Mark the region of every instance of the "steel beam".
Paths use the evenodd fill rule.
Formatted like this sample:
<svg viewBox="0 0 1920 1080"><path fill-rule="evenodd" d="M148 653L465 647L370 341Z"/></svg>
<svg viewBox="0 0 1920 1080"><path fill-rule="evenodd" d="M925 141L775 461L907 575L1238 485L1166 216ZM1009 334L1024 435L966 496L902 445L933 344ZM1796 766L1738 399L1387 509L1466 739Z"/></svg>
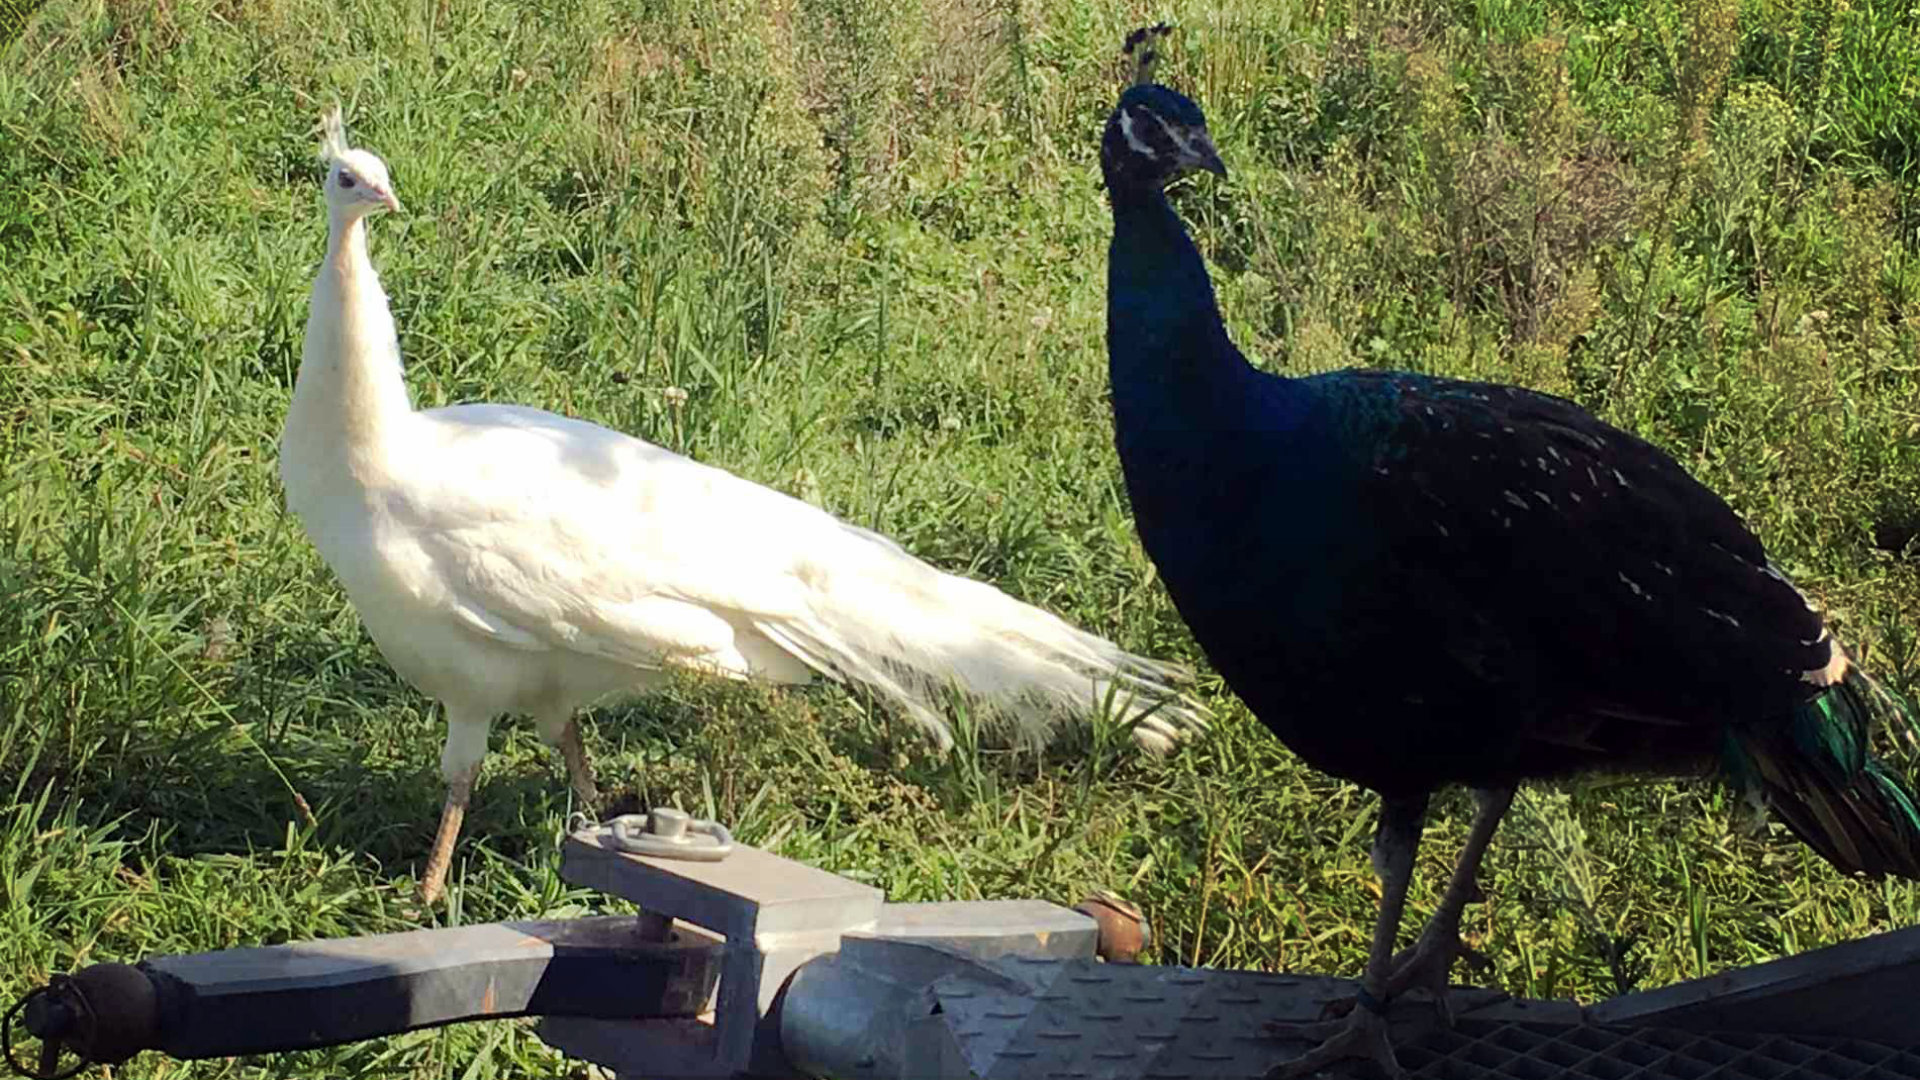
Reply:
<svg viewBox="0 0 1920 1080"><path fill-rule="evenodd" d="M668 1017L695 1015L705 1006L718 976L720 953L718 943L679 931L665 939L644 932L642 919L623 916L554 921L500 923L154 958L137 965L96 965L54 985L30 1013L26 1026L42 1040L55 1039L89 1060L112 1064L148 1048L182 1059L313 1049L462 1021L523 1016Z"/></svg>

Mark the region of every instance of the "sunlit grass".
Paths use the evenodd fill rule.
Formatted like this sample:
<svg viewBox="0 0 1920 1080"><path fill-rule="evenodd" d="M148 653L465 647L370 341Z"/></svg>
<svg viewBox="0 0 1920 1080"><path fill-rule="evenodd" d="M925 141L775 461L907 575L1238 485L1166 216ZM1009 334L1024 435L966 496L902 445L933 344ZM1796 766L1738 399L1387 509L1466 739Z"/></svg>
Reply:
<svg viewBox="0 0 1920 1080"><path fill-rule="evenodd" d="M1103 347L1106 231L1093 143L1116 86L1112 51L1127 26L1168 15L1182 25L1165 75L1204 104L1233 177L1176 193L1213 267L1230 329L1256 361L1288 373L1372 363L1499 378L1564 393L1661 443L1738 508L1891 686L1920 690L1920 344L1914 162L1920 35L1892 6L1400 0L1362 6L1221 0L1122 10L1073 1L560 2L543 8L356 0L64 0L48 5L0 64L0 793L0 999L85 962L458 921L568 914L601 902L558 881L554 846L570 806L558 763L521 722L499 725L444 912L420 912L411 893L440 799L437 716L387 669L278 499L273 447L297 363L310 275L325 241L312 127L322 104L344 101L354 139L387 157L408 212L372 230L418 403L505 399L589 417L783 488L1147 653L1199 660L1133 536L1111 447ZM1162 763L1085 735L1038 759L983 746L941 760L856 695L687 683L597 715L588 735L610 786L727 821L742 839L868 881L900 900L1125 893L1151 913L1160 961L1357 973L1372 916L1371 796L1302 768L1205 675L1220 721L1211 738ZM1713 786L1595 781L1523 797L1492 850L1487 902L1468 917L1509 992L1594 998L1920 921L1920 891L1844 880L1779 832L1752 837ZM578 1076L519 1025L497 1023L316 1054L178 1066L143 1057L115 1076ZM1451 798L1430 826L1414 907L1430 905L1466 822Z"/></svg>

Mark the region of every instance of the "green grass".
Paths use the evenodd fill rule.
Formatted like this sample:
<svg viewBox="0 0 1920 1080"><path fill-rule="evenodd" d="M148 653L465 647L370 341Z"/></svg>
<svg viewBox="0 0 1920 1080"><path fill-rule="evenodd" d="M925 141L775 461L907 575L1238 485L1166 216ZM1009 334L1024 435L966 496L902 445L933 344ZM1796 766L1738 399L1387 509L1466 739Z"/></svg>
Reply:
<svg viewBox="0 0 1920 1080"><path fill-rule="evenodd" d="M1132 532L1111 447L1103 348L1105 214L1093 146L1117 85L1113 50L1127 26L1166 15L1182 24L1166 74L1205 105L1234 178L1181 189L1235 336L1257 361L1288 373L1373 363L1499 378L1568 394L1669 449L1744 514L1872 668L1908 695L1920 689L1920 29L1893 0L1218 0L1120 10L1079 0L562 0L541 6L298 0L55 0L0 61L0 794L0 999L89 961L591 909L602 902L558 881L554 845L570 807L559 764L522 722L499 725L444 911L420 912L411 895L440 800L437 718L388 670L280 501L272 463L324 230L312 125L324 103L345 102L353 139L387 158L409 213L375 223L373 241L419 404L506 399L586 416L803 496L1144 652L1198 660ZM783 693L700 682L595 714L589 737L609 785L730 822L742 839L882 886L897 900L1127 893L1154 918L1158 961L1358 973L1373 905L1371 796L1304 769L1207 677L1218 732L1164 763L1082 736L1039 758L977 747L940 760L860 698L829 688ZM1778 830L1750 830L1715 786L1594 781L1524 796L1496 843L1469 930L1496 958L1492 982L1514 993L1598 998L1920 921L1915 887L1844 880ZM582 1076L518 1025L496 1023L311 1054L181 1066L144 1056L115 1076ZM1458 797L1443 802L1421 859L1414 917L1430 907L1466 823Z"/></svg>

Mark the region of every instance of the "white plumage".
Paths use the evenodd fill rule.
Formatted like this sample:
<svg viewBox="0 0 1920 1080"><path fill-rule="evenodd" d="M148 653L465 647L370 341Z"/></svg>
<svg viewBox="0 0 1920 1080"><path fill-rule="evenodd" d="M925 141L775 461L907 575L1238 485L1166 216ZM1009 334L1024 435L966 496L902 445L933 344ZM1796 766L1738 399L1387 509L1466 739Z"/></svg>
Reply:
<svg viewBox="0 0 1920 1080"><path fill-rule="evenodd" d="M589 804L598 797L573 718L575 709L617 692L644 690L666 665L796 684L820 675L867 684L891 699L944 747L951 737L935 703L941 688L955 685L1013 722L1022 738L1038 741L1062 712L1088 713L1113 690L1141 746L1163 752L1205 720L1196 708L1168 700L1179 669L1136 656L980 582L942 573L872 531L849 525L804 502L603 427L524 407L469 405L415 412L407 394L388 303L367 254L365 217L399 205L381 159L347 147L337 108L323 121L330 244L313 288L303 358L281 442L280 468L289 506L343 585L383 655L406 680L444 704L449 727L441 767L451 789L422 889L429 900L438 894L494 715L525 712L565 755L576 790Z"/></svg>

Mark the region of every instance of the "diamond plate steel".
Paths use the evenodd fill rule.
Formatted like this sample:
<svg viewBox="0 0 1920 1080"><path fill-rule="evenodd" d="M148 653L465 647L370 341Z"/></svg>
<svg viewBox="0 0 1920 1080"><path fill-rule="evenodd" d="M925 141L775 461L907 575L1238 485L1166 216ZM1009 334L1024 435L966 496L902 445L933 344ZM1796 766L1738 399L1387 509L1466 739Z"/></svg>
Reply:
<svg viewBox="0 0 1920 1080"><path fill-rule="evenodd" d="M1012 957L997 967L1033 989L1026 992L961 976L935 982L934 994L972 1073L983 1080L1193 1080L1204 1077L1259 1077L1274 1064L1306 1052L1309 1042L1268 1033L1270 1022L1313 1022L1327 1003L1352 994L1352 982L1324 977L1109 964ZM1433 1009L1415 1006L1401 1010L1393 1028L1397 1042L1415 1038L1434 1025ZM1470 992L1456 998L1456 1008L1469 1008L1498 995Z"/></svg>
<svg viewBox="0 0 1920 1080"><path fill-rule="evenodd" d="M1689 1080L1706 1077L1722 1080L1869 1078L1876 1080L1920 1080L1920 1053L1857 1040L1733 1033L1706 1034L1668 1029L1632 1029L1462 1020L1453 1031L1436 1031L1398 1052L1402 1064L1420 1080L1544 1080L1563 1077L1578 1080Z"/></svg>
<svg viewBox="0 0 1920 1080"><path fill-rule="evenodd" d="M1269 1028L1269 1022L1306 1022L1318 1018L1325 1003L1352 995L1355 983L1332 978L1018 958L998 966L1028 988L958 976L935 982L934 994L970 1074L980 1080L1188 1080L1262 1077L1272 1066L1306 1053L1311 1043ZM1452 1031L1440 1027L1432 1008L1415 998L1394 1010L1393 1037L1401 1061L1415 1080L1649 1080L1920 1079L1920 1052L1856 1040L1597 1026L1583 1021L1578 1006L1509 1001L1487 991L1455 990L1451 999L1460 1021Z"/></svg>

